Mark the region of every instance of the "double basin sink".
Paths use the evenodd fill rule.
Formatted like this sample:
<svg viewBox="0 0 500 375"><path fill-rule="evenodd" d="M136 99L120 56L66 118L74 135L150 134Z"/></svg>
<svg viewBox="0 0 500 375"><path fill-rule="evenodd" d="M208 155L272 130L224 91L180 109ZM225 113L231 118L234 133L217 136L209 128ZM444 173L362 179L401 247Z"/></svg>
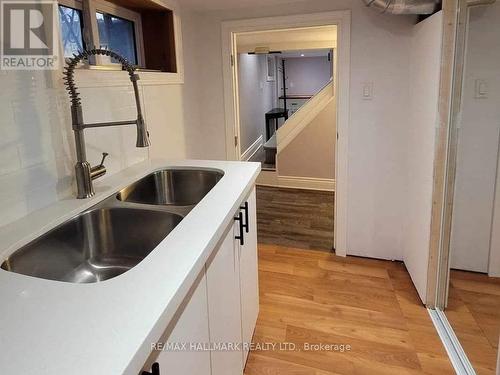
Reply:
<svg viewBox="0 0 500 375"><path fill-rule="evenodd" d="M121 274L132 268L144 259L181 221L192 209L217 183L223 176L222 171L207 169L181 169L177 168L157 171L141 179L89 209L70 219L16 251L1 264L2 269L17 273L45 279L76 283L92 283L112 278Z"/></svg>

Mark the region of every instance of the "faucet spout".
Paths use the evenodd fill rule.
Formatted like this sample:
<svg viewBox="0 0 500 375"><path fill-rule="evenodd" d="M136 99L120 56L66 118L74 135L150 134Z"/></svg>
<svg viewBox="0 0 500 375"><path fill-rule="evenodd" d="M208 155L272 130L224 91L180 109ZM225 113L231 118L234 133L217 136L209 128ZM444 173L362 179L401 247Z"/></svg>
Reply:
<svg viewBox="0 0 500 375"><path fill-rule="evenodd" d="M143 119L141 115L137 120L137 134L136 147L141 147L141 148L150 146L149 133L147 130Z"/></svg>
<svg viewBox="0 0 500 375"><path fill-rule="evenodd" d="M95 195L92 180L105 174L105 169L103 165L91 167L86 158L86 152L84 138L84 129L109 126L118 126L135 124L137 128L137 134L136 147L147 147L150 145L149 136L142 112L138 86L137 82L140 78L135 72L135 67L131 64L123 57L111 50L99 48L86 50L74 55L69 61L63 73L66 87L69 93L71 102L72 128L74 132L76 149L77 161L75 167L76 179L78 192L76 198L88 198ZM83 118L83 111L80 98L74 78L75 67L83 60L87 59L92 55L102 55L109 56L117 60L121 63L123 69L127 71L133 86L137 113L137 120L106 122L89 124L85 124Z"/></svg>

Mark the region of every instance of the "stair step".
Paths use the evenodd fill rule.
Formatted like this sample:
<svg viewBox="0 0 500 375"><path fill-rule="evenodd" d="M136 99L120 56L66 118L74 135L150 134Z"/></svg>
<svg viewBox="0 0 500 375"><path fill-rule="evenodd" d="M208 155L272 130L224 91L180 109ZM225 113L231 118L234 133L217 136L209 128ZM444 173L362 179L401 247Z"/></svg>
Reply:
<svg viewBox="0 0 500 375"><path fill-rule="evenodd" d="M265 150L268 149L277 149L277 139L276 134L273 134L273 136L271 136L269 140L265 142L264 146L263 146Z"/></svg>
<svg viewBox="0 0 500 375"><path fill-rule="evenodd" d="M275 164L276 162L277 146L277 141L276 134L272 134L274 135L266 142L265 143L263 147L265 152L265 162L268 164Z"/></svg>

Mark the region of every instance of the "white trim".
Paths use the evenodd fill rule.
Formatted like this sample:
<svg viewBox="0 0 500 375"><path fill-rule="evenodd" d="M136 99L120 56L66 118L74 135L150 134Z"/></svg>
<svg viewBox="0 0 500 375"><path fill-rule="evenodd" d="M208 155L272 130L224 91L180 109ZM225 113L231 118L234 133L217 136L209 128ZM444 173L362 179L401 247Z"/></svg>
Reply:
<svg viewBox="0 0 500 375"><path fill-rule="evenodd" d="M309 190L330 191L335 191L336 182L332 179L306 177L286 176L278 176L275 171L268 171L262 170L258 176L256 184L262 186L267 186L285 188L292 188Z"/></svg>
<svg viewBox="0 0 500 375"><path fill-rule="evenodd" d="M335 191L335 179L314 178L308 177L284 176L278 176L278 182L280 186L294 187L296 188L314 190Z"/></svg>
<svg viewBox="0 0 500 375"><path fill-rule="evenodd" d="M499 229L500 219L499 215L500 199L500 164L499 166L500 152L497 151L497 164L496 168L495 189L493 202L493 206L491 223L489 251L488 272L488 277L500 277L500 263L499 254L495 251L499 243ZM500 150L500 137L499 135L498 150Z"/></svg>
<svg viewBox="0 0 500 375"><path fill-rule="evenodd" d="M427 309L432 321L445 348L451 362L455 370L458 375L477 375L462 347L443 311L438 309L435 310L431 309Z"/></svg>
<svg viewBox="0 0 500 375"><path fill-rule="evenodd" d="M234 56L237 50L236 45L236 34L246 32L332 25L337 25L337 64L335 84L338 85L337 97L337 128L338 138L336 148L336 190L339 194L335 194L335 246L337 255L346 256L348 251L347 236L347 227L348 223L347 212L348 186L348 133L350 118L349 90L350 72L350 42L351 14L349 10L318 13L273 17L222 22L222 57L224 88L225 123L226 133L226 160L238 160L238 156L241 154L239 141L235 143L235 137L240 138L238 123L239 119L237 69L237 60ZM233 67L231 61L235 62Z"/></svg>
<svg viewBox="0 0 500 375"><path fill-rule="evenodd" d="M255 154L263 145L263 135L260 135L252 144L248 149L243 152L240 158L240 160L249 161Z"/></svg>
<svg viewBox="0 0 500 375"><path fill-rule="evenodd" d="M281 42L266 43L266 47L271 51L296 51L322 49L332 49L336 48L336 41L316 41L318 42L306 41L297 42L291 41L279 41ZM256 47L260 46L256 44L252 44L244 45L238 43L238 53L243 53L254 52Z"/></svg>
<svg viewBox="0 0 500 375"><path fill-rule="evenodd" d="M138 72L140 79L139 84L146 85L159 85L184 84L184 74L181 23L180 15L178 17L177 7L169 0L150 0L159 5L172 12L174 32L176 61L177 73L167 72ZM82 78L81 87L109 87L130 85L130 80L127 74L120 74L120 72L111 72L104 67L100 70L101 64L93 65L94 71L87 74L82 72L90 70L83 67L79 75L89 76L89 79ZM57 0L58 4L80 10L82 10L82 4L81 0ZM57 33L59 40L59 48L63 56L62 43L62 39L59 34L60 32L59 17L57 17ZM98 37L96 17L92 17L91 26ZM95 13L95 1L90 1L91 13ZM141 25L141 47L143 50L142 29ZM82 13L82 22L85 22L84 17ZM106 76L100 73L106 71ZM125 12L130 10L124 8ZM136 39L138 34L136 32Z"/></svg>
<svg viewBox="0 0 500 375"><path fill-rule="evenodd" d="M92 69L81 68L76 75L76 79L79 87L86 88L112 87L127 86L131 85L128 73L124 71L112 71L98 68ZM143 86L174 85L183 84L183 77L176 73L154 72L144 72L138 71L139 78L138 85Z"/></svg>
<svg viewBox="0 0 500 375"><path fill-rule="evenodd" d="M130 21L134 26L137 63L140 66L145 66L144 46L142 28L142 18L140 14L126 8L104 0L93 0L96 12L103 13ZM99 34L98 32L95 36L96 45L100 46Z"/></svg>

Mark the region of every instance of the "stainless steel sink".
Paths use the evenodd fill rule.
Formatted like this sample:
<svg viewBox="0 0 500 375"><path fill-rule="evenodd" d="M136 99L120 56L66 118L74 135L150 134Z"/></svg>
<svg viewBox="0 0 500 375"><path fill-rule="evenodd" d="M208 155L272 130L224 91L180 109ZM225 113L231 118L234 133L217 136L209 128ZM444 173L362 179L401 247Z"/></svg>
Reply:
<svg viewBox="0 0 500 375"><path fill-rule="evenodd" d="M55 228L14 253L2 263L1 268L18 273L46 279L78 283L92 283L112 278L125 272L141 262L174 228L181 221L182 217L165 211L112 207L89 210Z"/></svg>
<svg viewBox="0 0 500 375"><path fill-rule="evenodd" d="M45 279L77 283L92 283L112 278L125 272L141 262L180 222L191 210L217 183L224 176L221 171L209 169L183 169L177 168L163 170L150 174L86 211L55 228L15 252L1 264L1 268L8 271Z"/></svg>
<svg viewBox="0 0 500 375"><path fill-rule="evenodd" d="M117 198L122 201L141 204L160 205L191 206L196 204L201 201L206 194L213 188L222 177L223 173L217 170L189 169L166 169L151 174L122 190L118 193Z"/></svg>

